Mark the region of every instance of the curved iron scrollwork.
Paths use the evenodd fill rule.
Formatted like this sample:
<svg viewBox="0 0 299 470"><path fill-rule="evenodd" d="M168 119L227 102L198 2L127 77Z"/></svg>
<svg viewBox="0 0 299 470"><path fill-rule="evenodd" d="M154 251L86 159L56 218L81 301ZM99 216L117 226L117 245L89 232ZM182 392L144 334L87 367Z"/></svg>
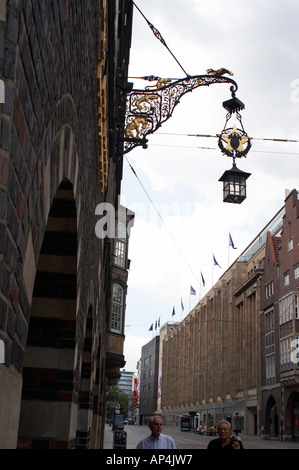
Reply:
<svg viewBox="0 0 299 470"><path fill-rule="evenodd" d="M183 79L164 79L152 76L142 78L149 81L156 81L156 84L152 86L146 86L145 89L133 89L127 93L124 143L123 154L127 153L137 146L141 146L147 149L147 136L153 133L166 121L172 116L174 109L179 102L182 96L192 91L201 86L209 86L213 84L224 83L231 84L231 88L232 93L236 92L238 88L236 82L225 74L233 75L225 69L214 70L209 69L207 75L189 76Z"/></svg>

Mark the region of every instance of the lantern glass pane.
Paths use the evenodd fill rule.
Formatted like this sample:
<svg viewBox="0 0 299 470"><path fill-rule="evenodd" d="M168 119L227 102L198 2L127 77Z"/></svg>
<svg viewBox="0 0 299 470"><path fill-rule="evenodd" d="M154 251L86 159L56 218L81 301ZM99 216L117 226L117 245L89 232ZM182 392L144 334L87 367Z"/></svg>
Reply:
<svg viewBox="0 0 299 470"><path fill-rule="evenodd" d="M233 167L231 171L226 171L222 176L219 181L223 181L223 198L224 202L228 202L232 203L239 204L246 198L246 180L250 175L250 174L242 172L235 167Z"/></svg>

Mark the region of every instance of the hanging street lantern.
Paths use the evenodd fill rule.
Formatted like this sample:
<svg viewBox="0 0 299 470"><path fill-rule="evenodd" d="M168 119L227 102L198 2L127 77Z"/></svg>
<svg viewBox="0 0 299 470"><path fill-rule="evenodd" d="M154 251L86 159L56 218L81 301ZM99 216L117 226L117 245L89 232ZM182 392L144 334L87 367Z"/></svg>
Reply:
<svg viewBox="0 0 299 470"><path fill-rule="evenodd" d="M223 103L223 107L228 111L224 128L219 136L218 145L223 154L233 159L233 164L232 169L224 172L219 181L223 182L223 202L241 204L246 197L246 181L250 174L251 173L246 173L237 168L235 160L238 158L246 157L251 147L251 141L244 129L240 112L241 110L245 109L245 105L235 96L235 91L231 88L233 98ZM235 125L231 128L227 127L228 122L232 116L232 114L235 114L240 124L240 129Z"/></svg>
<svg viewBox="0 0 299 470"><path fill-rule="evenodd" d="M224 202L241 204L246 197L246 180L250 175L250 173L243 172L242 170L238 169L234 162L232 169L225 171L221 178L218 180L223 182L223 200Z"/></svg>

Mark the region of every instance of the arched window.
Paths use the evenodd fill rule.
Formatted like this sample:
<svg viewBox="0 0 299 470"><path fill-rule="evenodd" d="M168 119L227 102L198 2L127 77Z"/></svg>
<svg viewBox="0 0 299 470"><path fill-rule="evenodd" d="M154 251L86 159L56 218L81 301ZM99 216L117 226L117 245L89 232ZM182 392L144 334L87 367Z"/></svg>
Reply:
<svg viewBox="0 0 299 470"><path fill-rule="evenodd" d="M116 265L122 268L125 268L126 254L126 245L127 241L126 232L126 226L123 222L118 222L117 226L117 230L115 242L114 263Z"/></svg>
<svg viewBox="0 0 299 470"><path fill-rule="evenodd" d="M117 284L113 284L112 303L111 326L111 331L114 332L118 333L122 333L123 313L123 308L124 290L121 285Z"/></svg>

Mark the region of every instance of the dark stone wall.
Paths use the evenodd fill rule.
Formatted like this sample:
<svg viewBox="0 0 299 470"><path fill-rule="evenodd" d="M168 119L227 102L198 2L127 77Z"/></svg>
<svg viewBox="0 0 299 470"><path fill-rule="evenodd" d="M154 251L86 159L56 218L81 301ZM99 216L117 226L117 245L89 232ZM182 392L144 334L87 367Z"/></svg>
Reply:
<svg viewBox="0 0 299 470"><path fill-rule="evenodd" d="M19 372L22 365L22 352L25 344L31 298L24 285L21 266L25 261L29 232L32 231L35 260L37 262L44 235L46 221L44 177L47 163L51 159L50 204L63 177L77 183L75 196L77 207L80 201L80 215L78 231L81 242L81 262L84 274L79 281L85 291L89 283L88 276L97 279L97 270L92 270L94 256L99 256L99 243L94 234L94 209L101 199L97 176L98 154L97 137L96 73L98 60L97 33L97 1L66 1L60 0L18 1L7 1L6 23L0 25L5 37L1 75L5 83L5 102L2 106L1 121L0 187L1 209L1 251L3 258L1 265L1 327L6 330L7 354L7 364L12 363Z"/></svg>
<svg viewBox="0 0 299 470"><path fill-rule="evenodd" d="M99 356L104 356L105 350L98 339L105 336L105 301L99 299L102 283L101 278L105 264L102 258L102 243L95 235L95 207L104 200L116 200L113 174L116 163L110 163L110 177L111 187L105 194L101 193L98 176L99 162L97 82L97 69L100 58L100 34L104 19L100 7L105 3L92 0L0 0L0 78L5 84L5 102L0 105L0 340L5 341L5 364L0 365L0 390L7 410L0 408L1 423L4 418L10 432L0 436L3 447L11 447L16 441L22 385L22 370L30 323L30 313L35 276L50 209L60 183L66 179L72 184L77 215L77 241L78 245L76 338L79 352L83 350L86 319L89 308L93 313L93 328L96 354L100 346ZM98 366L97 386L103 395L104 367L104 357ZM78 382L80 372L78 363L75 367ZM97 402L94 409L101 409L101 405Z"/></svg>

